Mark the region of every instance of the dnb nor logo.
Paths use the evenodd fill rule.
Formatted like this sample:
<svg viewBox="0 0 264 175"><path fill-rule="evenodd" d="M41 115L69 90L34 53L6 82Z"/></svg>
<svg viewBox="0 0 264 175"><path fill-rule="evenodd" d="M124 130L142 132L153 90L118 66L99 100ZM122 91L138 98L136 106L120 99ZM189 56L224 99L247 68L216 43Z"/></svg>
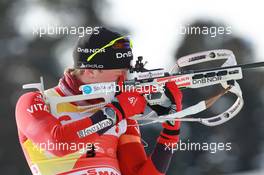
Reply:
<svg viewBox="0 0 264 175"><path fill-rule="evenodd" d="M101 48L88 49L90 48L82 48L78 47L77 50L77 52L86 53L90 53L101 52L105 52L105 49L103 48L99 49Z"/></svg>
<svg viewBox="0 0 264 175"><path fill-rule="evenodd" d="M129 52L120 53L122 52L116 53L116 58L119 59L123 58L132 57L133 56L132 51L127 51Z"/></svg>

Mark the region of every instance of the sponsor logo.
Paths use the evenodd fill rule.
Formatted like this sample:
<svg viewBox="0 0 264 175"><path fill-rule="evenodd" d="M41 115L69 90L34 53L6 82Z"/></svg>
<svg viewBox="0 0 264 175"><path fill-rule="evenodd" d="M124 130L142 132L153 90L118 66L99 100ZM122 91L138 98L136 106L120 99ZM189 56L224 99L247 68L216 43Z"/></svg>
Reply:
<svg viewBox="0 0 264 175"><path fill-rule="evenodd" d="M46 104L38 103L40 104L34 104L30 106L27 110L29 113L34 113L40 111L44 111L49 112L48 107Z"/></svg>
<svg viewBox="0 0 264 175"><path fill-rule="evenodd" d="M177 83L182 83L190 80L190 77L186 76L187 77L181 76L183 77L177 77L174 81Z"/></svg>
<svg viewBox="0 0 264 175"><path fill-rule="evenodd" d="M84 64L82 63L80 67L81 68L104 68L104 66L103 65L93 64Z"/></svg>
<svg viewBox="0 0 264 175"><path fill-rule="evenodd" d="M217 56L222 57L229 57L231 55L227 53L222 52L224 53L217 53Z"/></svg>
<svg viewBox="0 0 264 175"><path fill-rule="evenodd" d="M157 79L157 82L159 82L163 84L164 86L166 82L174 82L176 83L178 87L183 87L190 86L191 84L191 78L188 76L168 76L170 77L166 77Z"/></svg>
<svg viewBox="0 0 264 175"><path fill-rule="evenodd" d="M186 81L189 81L190 79L190 77L188 76L168 76L170 77L166 77L157 79L157 82L170 81L175 81L177 83L182 83Z"/></svg>
<svg viewBox="0 0 264 175"><path fill-rule="evenodd" d="M92 91L92 87L88 85L83 87L83 92L86 94L90 94Z"/></svg>
<svg viewBox="0 0 264 175"><path fill-rule="evenodd" d="M103 129L107 127L112 125L113 124L112 120L108 119L106 119L93 125L83 130L78 131L77 133L80 138L82 138L94 133L98 132L98 131Z"/></svg>
<svg viewBox="0 0 264 175"><path fill-rule="evenodd" d="M127 51L129 52L122 53L120 52L116 53L116 58L119 59L123 58L132 57L133 56L132 51Z"/></svg>
<svg viewBox="0 0 264 175"><path fill-rule="evenodd" d="M116 171L112 169L108 168L95 168L97 169L92 169L87 171L87 175L120 175L119 172Z"/></svg>
<svg viewBox="0 0 264 175"><path fill-rule="evenodd" d="M87 85L85 85L81 86L81 91L82 89L83 94L95 94L106 93L110 93L115 92L115 82L111 82L109 83L98 83Z"/></svg>
<svg viewBox="0 0 264 175"><path fill-rule="evenodd" d="M230 113L233 114L238 108L241 104L239 100L236 106L234 106L234 109L233 107L231 111L230 109Z"/></svg>
<svg viewBox="0 0 264 175"><path fill-rule="evenodd" d="M90 49L86 48L82 48L78 47L77 50L77 52L82 53L90 53L101 52L105 52L105 49L103 48L99 49L101 48Z"/></svg>
<svg viewBox="0 0 264 175"><path fill-rule="evenodd" d="M147 73L142 73L138 74L138 77L136 78L141 79L154 78L164 76L164 72L145 72Z"/></svg>
<svg viewBox="0 0 264 175"><path fill-rule="evenodd" d="M115 90L115 83L97 83L99 84L94 84L93 87L93 91L100 93L104 93L111 92Z"/></svg>
<svg viewBox="0 0 264 175"><path fill-rule="evenodd" d="M136 97L129 97L128 99L131 105L135 106L135 105L138 100Z"/></svg>
<svg viewBox="0 0 264 175"><path fill-rule="evenodd" d="M203 59L207 58L206 57L205 55L202 55L198 56L189 58L189 62L195 61Z"/></svg>
<svg viewBox="0 0 264 175"><path fill-rule="evenodd" d="M220 76L214 76L216 77L212 77L197 79L193 79L193 84L202 84L214 82L223 80L222 79L222 77Z"/></svg>
<svg viewBox="0 0 264 175"><path fill-rule="evenodd" d="M42 94L39 94L35 96L37 97L33 99L35 100L33 101L38 102L43 102Z"/></svg>
<svg viewBox="0 0 264 175"><path fill-rule="evenodd" d="M90 168L86 168L75 170L68 172L67 171L67 175L76 175L76 173L80 174L91 175L121 175L121 173L117 170L115 168L109 167L88 167Z"/></svg>

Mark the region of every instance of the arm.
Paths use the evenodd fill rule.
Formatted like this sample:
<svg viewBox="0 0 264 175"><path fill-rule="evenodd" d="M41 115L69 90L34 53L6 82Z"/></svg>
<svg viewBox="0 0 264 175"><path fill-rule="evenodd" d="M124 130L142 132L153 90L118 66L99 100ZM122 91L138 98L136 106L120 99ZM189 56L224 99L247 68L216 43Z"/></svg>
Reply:
<svg viewBox="0 0 264 175"><path fill-rule="evenodd" d="M178 122L177 127L176 125L172 128L168 128L173 130L175 135L171 135L165 134L170 132L168 129L164 128L160 135L158 139L155 147L151 155L149 156L146 155L143 145L141 143L141 137L138 129L136 126L128 127L126 133L121 136L119 141L118 150L118 158L120 165L121 172L125 175L146 175L144 174L160 175L165 174L169 166L171 159L173 155L171 149L172 149L172 145L178 142L179 138L178 133L179 135L179 128L180 126ZM135 125L136 121L128 120L128 125Z"/></svg>
<svg viewBox="0 0 264 175"><path fill-rule="evenodd" d="M98 111L93 115L77 121L63 125L60 122L56 117L49 113L48 108L42 99L40 93L32 92L21 96L17 103L16 110L16 116L17 126L20 132L24 134L27 138L31 140L36 144L47 143L47 142L52 143L85 143L94 141L95 139L109 129L112 126L109 126L92 134L88 135L84 135L83 132L86 128L90 127L99 122L106 120L107 117L104 115L102 111ZM54 154L59 155L64 155L66 151L70 152L70 150L63 150L63 152L60 151L56 152L55 150Z"/></svg>
<svg viewBox="0 0 264 175"><path fill-rule="evenodd" d="M166 122L162 124L163 130L158 138L157 143L151 155L148 158L140 141L140 136L139 129L135 126L128 128L125 134L120 138L118 150L118 156L121 170L124 175L146 175L144 174L160 175L165 174L168 168L173 154L171 150L176 146L176 144L179 140L180 126L180 122ZM176 105L177 111L182 110L182 103L181 105L182 98L182 94L175 83L166 83L165 92L167 97L169 98L173 105ZM136 125L135 121L129 121L127 125ZM158 109L154 110L158 113Z"/></svg>
<svg viewBox="0 0 264 175"><path fill-rule="evenodd" d="M49 113L47 105L43 101L40 93L35 92L31 92L24 95L18 100L16 107L16 118L18 130L25 135L28 139L32 140L35 144L50 143L64 143L68 144L75 143L73 144L84 143L91 143L102 134L104 133L113 126L125 118L128 118L134 115L139 113L143 113L145 107L144 102L145 99L141 96L135 93L125 93L121 94L116 97L118 100L111 103L91 116L84 118L80 120L63 125L60 122L56 117ZM60 150L58 151L54 150L53 153L59 156L72 152L71 150ZM119 101L122 101L122 105L124 105L129 109L133 107L134 105L139 107L124 112L121 108ZM107 114L106 109L110 109L109 108L113 111L111 116ZM130 104L129 98L136 99L134 104Z"/></svg>

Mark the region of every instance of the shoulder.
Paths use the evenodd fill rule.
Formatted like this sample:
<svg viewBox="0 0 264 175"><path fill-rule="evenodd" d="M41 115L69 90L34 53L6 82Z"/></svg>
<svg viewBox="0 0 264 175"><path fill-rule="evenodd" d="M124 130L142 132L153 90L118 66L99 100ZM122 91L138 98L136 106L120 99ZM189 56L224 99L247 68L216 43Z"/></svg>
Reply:
<svg viewBox="0 0 264 175"><path fill-rule="evenodd" d="M21 96L20 97L18 100L16 105L17 107L21 105L30 104L35 102L39 102L43 101L42 96L42 94L38 91L34 91L36 92L30 92L26 93Z"/></svg>
<svg viewBox="0 0 264 175"><path fill-rule="evenodd" d="M48 108L43 99L43 98L42 94L38 91L34 92L29 92L22 95L18 100L16 106L16 115L17 117L22 115L23 116L27 114L33 114L46 111L47 112L48 112Z"/></svg>

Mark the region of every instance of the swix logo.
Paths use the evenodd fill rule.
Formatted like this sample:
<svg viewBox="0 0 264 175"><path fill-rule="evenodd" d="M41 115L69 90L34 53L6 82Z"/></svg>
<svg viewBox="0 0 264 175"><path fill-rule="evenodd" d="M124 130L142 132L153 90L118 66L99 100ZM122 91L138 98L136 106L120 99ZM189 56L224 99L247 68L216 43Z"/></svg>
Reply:
<svg viewBox="0 0 264 175"><path fill-rule="evenodd" d="M138 99L135 97L129 97L128 99L131 105L135 106L136 103Z"/></svg>
<svg viewBox="0 0 264 175"><path fill-rule="evenodd" d="M45 111L49 112L48 107L47 105L41 103L37 104L34 104L30 106L31 107L26 110L30 113L34 113L38 111Z"/></svg>
<svg viewBox="0 0 264 175"><path fill-rule="evenodd" d="M120 53L116 53L116 58L118 59L125 58L133 56L132 51L127 51L129 52L122 53L118 52Z"/></svg>

